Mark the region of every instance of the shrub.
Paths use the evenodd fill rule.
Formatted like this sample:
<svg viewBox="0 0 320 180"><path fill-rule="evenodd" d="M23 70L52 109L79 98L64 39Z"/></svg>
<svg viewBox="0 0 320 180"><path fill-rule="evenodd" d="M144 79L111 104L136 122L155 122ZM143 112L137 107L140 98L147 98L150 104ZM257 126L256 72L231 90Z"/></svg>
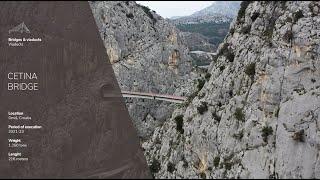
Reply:
<svg viewBox="0 0 320 180"><path fill-rule="evenodd" d="M218 55L218 56L223 55L225 51L228 51L229 44L228 43L224 43L222 46L222 47L219 52Z"/></svg>
<svg viewBox="0 0 320 180"><path fill-rule="evenodd" d="M271 40L273 35L273 28L268 28L264 31L263 35L269 40Z"/></svg>
<svg viewBox="0 0 320 180"><path fill-rule="evenodd" d="M232 166L232 163L228 162L225 162L225 169L227 170L231 170Z"/></svg>
<svg viewBox="0 0 320 180"><path fill-rule="evenodd" d="M248 6L251 2L249 1L242 1L240 5L240 8L238 12L237 21L239 21L245 16L245 12Z"/></svg>
<svg viewBox="0 0 320 180"><path fill-rule="evenodd" d="M173 173L175 170L175 165L173 163L169 162L167 165L167 168L168 172Z"/></svg>
<svg viewBox="0 0 320 180"><path fill-rule="evenodd" d="M267 25L265 30L263 34L266 38L266 40L271 41L273 36L274 26L275 28L276 17L272 16L268 19L268 25Z"/></svg>
<svg viewBox="0 0 320 180"><path fill-rule="evenodd" d="M160 164L158 160L154 158L150 166L150 170L152 173L153 174L158 173L160 169L161 164Z"/></svg>
<svg viewBox="0 0 320 180"><path fill-rule="evenodd" d="M197 86L199 92L203 87L205 83L205 80L203 79L198 79L198 83Z"/></svg>
<svg viewBox="0 0 320 180"><path fill-rule="evenodd" d="M187 161L184 160L183 162L183 166L184 168L188 168L188 166L189 166Z"/></svg>
<svg viewBox="0 0 320 180"><path fill-rule="evenodd" d="M151 12L150 8L146 7L148 6L139 5L142 9L148 16L151 20L152 19L155 23L156 20Z"/></svg>
<svg viewBox="0 0 320 180"><path fill-rule="evenodd" d="M242 108L236 108L235 112L234 113L235 118L238 120L243 122L244 120L245 122L245 115L242 110Z"/></svg>
<svg viewBox="0 0 320 180"><path fill-rule="evenodd" d="M249 34L251 30L251 25L248 25L243 27L242 26L241 33L245 34Z"/></svg>
<svg viewBox="0 0 320 180"><path fill-rule="evenodd" d="M302 142L306 141L304 139L304 131L302 128L302 130L295 132L294 133L292 136L293 140L301 142Z"/></svg>
<svg viewBox="0 0 320 180"><path fill-rule="evenodd" d="M293 34L291 30L290 30L286 31L286 32L283 37L284 41L288 43L290 43L291 42L293 38Z"/></svg>
<svg viewBox="0 0 320 180"><path fill-rule="evenodd" d="M205 76L205 78L208 82L211 76L211 74L210 73L206 73Z"/></svg>
<svg viewBox="0 0 320 180"><path fill-rule="evenodd" d="M206 179L206 175L203 171L202 173L201 171L200 176L202 179Z"/></svg>
<svg viewBox="0 0 320 180"><path fill-rule="evenodd" d="M176 129L176 130L182 134L184 133L183 124L183 115L179 115L175 117Z"/></svg>
<svg viewBox="0 0 320 180"><path fill-rule="evenodd" d="M275 115L275 117L278 117L279 115L280 108L279 106L276 110Z"/></svg>
<svg viewBox="0 0 320 180"><path fill-rule="evenodd" d="M225 66L223 65L219 67L220 71L223 71L225 68Z"/></svg>
<svg viewBox="0 0 320 180"><path fill-rule="evenodd" d="M284 10L286 7L286 1L280 1L281 6Z"/></svg>
<svg viewBox="0 0 320 180"><path fill-rule="evenodd" d="M189 97L188 95L185 106L187 106L191 103L195 96L196 97L198 93L198 91L195 91L197 92L193 92Z"/></svg>
<svg viewBox="0 0 320 180"><path fill-rule="evenodd" d="M296 23L299 19L304 17L302 10L298 10L300 11L295 12L293 16L293 23Z"/></svg>
<svg viewBox="0 0 320 180"><path fill-rule="evenodd" d="M235 55L234 54L231 50L229 50L224 53L225 57L230 61L228 62L233 62L234 60Z"/></svg>
<svg viewBox="0 0 320 180"><path fill-rule="evenodd" d="M204 93L199 93L198 95L199 99L203 99L201 98L205 97L206 94Z"/></svg>
<svg viewBox="0 0 320 180"><path fill-rule="evenodd" d="M265 142L267 142L267 140L268 136L273 134L273 130L272 127L268 126L264 126L266 127L263 127L261 131L264 143Z"/></svg>
<svg viewBox="0 0 320 180"><path fill-rule="evenodd" d="M253 22L258 18L260 14L258 12L254 12L252 16L251 17L252 22Z"/></svg>
<svg viewBox="0 0 320 180"><path fill-rule="evenodd" d="M213 161L213 165L216 167L218 167L220 162L220 157L218 156L216 157L215 157Z"/></svg>
<svg viewBox="0 0 320 180"><path fill-rule="evenodd" d="M255 68L256 64L255 63L251 63L247 65L245 69L245 73L252 79L254 78L255 72Z"/></svg>
<svg viewBox="0 0 320 180"><path fill-rule="evenodd" d="M201 102L201 105L197 107L197 109L198 113L202 115L203 113L204 115L204 111L205 113L208 109L207 102Z"/></svg>
<svg viewBox="0 0 320 180"><path fill-rule="evenodd" d="M212 118L219 122L221 121L221 117L216 114L218 113L214 112L212 114Z"/></svg>
<svg viewBox="0 0 320 180"><path fill-rule="evenodd" d="M244 134L243 130L242 130L238 133L233 135L234 138L240 140L243 138Z"/></svg>
<svg viewBox="0 0 320 180"><path fill-rule="evenodd" d="M235 30L234 28L230 28L229 32L231 35L234 34Z"/></svg>
<svg viewBox="0 0 320 180"><path fill-rule="evenodd" d="M134 18L134 15L131 13L127 14L126 13L126 17L132 19Z"/></svg>

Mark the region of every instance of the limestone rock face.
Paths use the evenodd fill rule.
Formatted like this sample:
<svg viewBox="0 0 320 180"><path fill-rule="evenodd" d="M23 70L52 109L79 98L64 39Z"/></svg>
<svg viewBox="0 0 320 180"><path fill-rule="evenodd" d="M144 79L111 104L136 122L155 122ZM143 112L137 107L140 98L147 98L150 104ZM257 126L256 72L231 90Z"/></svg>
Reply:
<svg viewBox="0 0 320 180"><path fill-rule="evenodd" d="M287 2L242 2L238 16L231 25L229 34L219 47L216 61L211 63L208 71L211 75L197 95L185 107L181 107L175 110L171 118L160 127L157 127L151 139L143 143L143 147L153 174L158 178L320 178L320 54L320 2L297 2L289 1Z"/></svg>
<svg viewBox="0 0 320 180"><path fill-rule="evenodd" d="M91 8L98 26L99 30L118 81L122 90L129 91L149 92L162 94L177 95L185 95L189 93L187 88L180 88L180 84L185 84L192 79L190 73L192 69L192 60L188 53L187 47L183 45L177 29L164 19L146 7L139 5L133 1L105 1L103 2L90 2ZM150 100L128 99L127 104L130 114L141 137L146 137L153 132L154 127L160 124L170 116L173 110L174 104L158 101Z"/></svg>

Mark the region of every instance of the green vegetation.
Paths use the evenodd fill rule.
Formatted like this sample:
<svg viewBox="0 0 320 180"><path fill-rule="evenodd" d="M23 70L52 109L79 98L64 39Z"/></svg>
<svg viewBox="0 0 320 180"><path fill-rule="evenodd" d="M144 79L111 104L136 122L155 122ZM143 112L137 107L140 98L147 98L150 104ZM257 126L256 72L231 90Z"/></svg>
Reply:
<svg viewBox="0 0 320 180"><path fill-rule="evenodd" d="M234 165L239 164L239 166L243 166L241 164L241 160L236 158L234 158L234 154L233 153L231 154L230 155L223 158L223 161L220 161L220 169L225 168L225 171L223 172L226 172L230 170L231 170Z"/></svg>
<svg viewBox="0 0 320 180"><path fill-rule="evenodd" d="M211 76L211 74L210 73L206 73L205 76L205 78L208 82Z"/></svg>
<svg viewBox="0 0 320 180"><path fill-rule="evenodd" d="M245 122L245 114L243 112L242 108L236 108L235 112L234 113L235 118L238 120L243 122L244 120Z"/></svg>
<svg viewBox="0 0 320 180"><path fill-rule="evenodd" d="M271 17L268 21L269 23L266 28L266 29L263 33L263 35L267 38L265 39L271 41L273 36L274 26L275 28L276 17Z"/></svg>
<svg viewBox="0 0 320 180"><path fill-rule="evenodd" d="M168 172L173 173L175 170L175 165L173 163L169 162L167 165L167 168Z"/></svg>
<svg viewBox="0 0 320 180"><path fill-rule="evenodd" d="M221 117L219 115L218 116L216 112L212 112L212 118L217 121L220 122L221 121Z"/></svg>
<svg viewBox="0 0 320 180"><path fill-rule="evenodd" d="M243 34L249 34L251 30L251 25L247 25L247 26L242 27L241 32Z"/></svg>
<svg viewBox="0 0 320 180"><path fill-rule="evenodd" d="M291 42L293 38L293 34L291 30L287 30L289 31L285 31L287 32L285 33L283 38L285 42L290 43Z"/></svg>
<svg viewBox="0 0 320 180"><path fill-rule="evenodd" d="M198 94L199 99L203 99L201 98L205 97L206 94L205 93L202 93Z"/></svg>
<svg viewBox="0 0 320 180"><path fill-rule="evenodd" d="M150 166L150 170L152 174L158 173L160 169L161 164L160 164L158 160L154 158Z"/></svg>
<svg viewBox="0 0 320 180"><path fill-rule="evenodd" d="M233 62L234 60L235 55L234 54L231 50L229 50L224 53L225 57L230 61L228 62Z"/></svg>
<svg viewBox="0 0 320 180"><path fill-rule="evenodd" d="M134 15L131 13L127 14L126 13L126 17L132 19L134 18Z"/></svg>
<svg viewBox="0 0 320 180"><path fill-rule="evenodd" d="M227 170L231 170L231 169L233 165L233 164L229 162L225 162L224 164L225 166L226 171Z"/></svg>
<svg viewBox="0 0 320 180"><path fill-rule="evenodd" d="M295 132L292 137L293 139L293 140L301 142L302 142L306 141L304 139L304 131L302 128L302 130Z"/></svg>
<svg viewBox="0 0 320 180"><path fill-rule="evenodd" d="M174 120L175 120L176 124L176 130L182 134L184 133L183 124L183 115L180 115L176 116Z"/></svg>
<svg viewBox="0 0 320 180"><path fill-rule="evenodd" d="M235 57L234 53L233 53L231 48L229 48L229 44L228 43L224 43L222 47L218 53L218 56L222 55L226 57L229 61L229 62L233 62L234 61L234 57Z"/></svg>
<svg viewBox="0 0 320 180"><path fill-rule="evenodd" d="M299 19L304 17L302 10L298 10L300 11L295 12L293 16L293 23L296 23Z"/></svg>
<svg viewBox="0 0 320 180"><path fill-rule="evenodd" d="M277 107L275 114L275 117L278 117L279 115L280 107Z"/></svg>
<svg viewBox="0 0 320 180"><path fill-rule="evenodd" d="M204 112L208 111L208 107L207 102L201 102L201 105L197 107L197 109L198 113L202 115L203 113L204 115Z"/></svg>
<svg viewBox="0 0 320 180"><path fill-rule="evenodd" d="M216 157L215 157L213 161L213 165L216 167L218 167L220 162L220 157L218 156Z"/></svg>
<svg viewBox="0 0 320 180"><path fill-rule="evenodd" d="M252 22L254 22L260 15L260 13L256 12L255 11L251 17Z"/></svg>
<svg viewBox="0 0 320 180"><path fill-rule="evenodd" d="M146 6L140 5L139 3L139 5L142 9L148 16L149 18L153 20L154 23L156 20L151 12L150 8Z"/></svg>
<svg viewBox="0 0 320 180"><path fill-rule="evenodd" d="M252 1L242 1L240 5L240 8L238 12L237 21L239 21L245 16L245 12L248 6L251 2Z"/></svg>
<svg viewBox="0 0 320 180"><path fill-rule="evenodd" d="M198 91L195 92L194 92L189 96L188 96L186 101L185 106L188 106L197 95L198 93Z"/></svg>
<svg viewBox="0 0 320 180"><path fill-rule="evenodd" d="M205 80L203 79L199 79L196 81L198 81L197 88L199 92L203 87L205 83Z"/></svg>
<svg viewBox="0 0 320 180"><path fill-rule="evenodd" d="M223 65L219 67L220 71L223 71L225 68L225 66Z"/></svg>
<svg viewBox="0 0 320 180"><path fill-rule="evenodd" d="M206 175L203 171L202 173L201 171L200 176L202 179L206 179Z"/></svg>
<svg viewBox="0 0 320 180"><path fill-rule="evenodd" d="M268 40L271 40L273 35L273 29L269 28L267 28L263 33L264 36L267 37Z"/></svg>
<svg viewBox="0 0 320 180"><path fill-rule="evenodd" d="M263 127L261 131L264 143L265 142L267 142L267 140L268 136L273 134L273 130L271 126L266 126L264 127Z"/></svg>
<svg viewBox="0 0 320 180"><path fill-rule="evenodd" d="M253 61L253 63L248 64L245 69L245 73L252 79L253 79L255 74L255 69L256 65Z"/></svg>
<svg viewBox="0 0 320 180"><path fill-rule="evenodd" d="M222 23L217 23L209 22L211 23L207 23L189 24L181 24L177 25L177 28L184 32L189 32L198 33L203 35L209 38L209 41L211 44L218 45L223 41L229 30L230 22Z"/></svg>
<svg viewBox="0 0 320 180"><path fill-rule="evenodd" d="M184 160L183 162L183 166L184 168L188 168L188 166L189 166L187 161Z"/></svg>

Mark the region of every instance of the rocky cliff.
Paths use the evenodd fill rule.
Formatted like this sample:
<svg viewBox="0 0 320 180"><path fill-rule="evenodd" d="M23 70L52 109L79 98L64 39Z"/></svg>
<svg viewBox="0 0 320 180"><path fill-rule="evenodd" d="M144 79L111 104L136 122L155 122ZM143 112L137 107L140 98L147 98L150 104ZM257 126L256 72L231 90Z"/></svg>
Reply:
<svg viewBox="0 0 320 180"><path fill-rule="evenodd" d="M149 92L163 94L169 94L188 95L188 88L180 88L182 84L187 84L187 81L192 79L191 71L192 67L192 62L187 49L182 43L178 30L172 25L153 11L132 1L106 1L102 2L90 2L91 7L97 23L99 30L118 81L122 90L129 91ZM159 101L134 99L127 99L127 105L130 114L141 137L146 137L153 132L154 127L159 125L170 116L173 110L173 104Z"/></svg>
<svg viewBox="0 0 320 180"><path fill-rule="evenodd" d="M320 56L320 2L307 2L258 2L242 2L237 18L231 24L229 33L223 43L219 46L217 61L210 64L208 79L197 95L182 107L175 110L171 118L160 127L156 128L155 132L151 140L143 143L143 147L151 169L155 177L160 178L320 178Z"/></svg>

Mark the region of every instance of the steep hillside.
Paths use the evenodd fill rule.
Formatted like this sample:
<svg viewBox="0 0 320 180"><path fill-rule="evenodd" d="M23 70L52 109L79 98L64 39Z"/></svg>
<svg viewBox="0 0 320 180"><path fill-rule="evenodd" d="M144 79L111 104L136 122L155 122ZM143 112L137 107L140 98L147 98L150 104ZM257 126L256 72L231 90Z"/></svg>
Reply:
<svg viewBox="0 0 320 180"><path fill-rule="evenodd" d="M196 16L211 15L220 14L229 17L235 17L237 14L240 4L241 1L217 1L213 3L211 3L213 4L203 9L192 14L191 16Z"/></svg>
<svg viewBox="0 0 320 180"><path fill-rule="evenodd" d="M175 94L188 95L189 88L180 88L182 84L187 84L187 81L193 81L190 74L192 67L191 59L188 54L188 50L181 42L178 30L164 19L146 7L139 5L133 1L111 1L97 2L90 2L90 4L111 62L121 89L128 91L150 92L171 95ZM173 104L159 101L150 100L128 99L127 106L141 137L146 137L153 132L154 127L159 125L170 116L173 110Z"/></svg>
<svg viewBox="0 0 320 180"><path fill-rule="evenodd" d="M232 19L227 20L229 21L223 22L204 22L189 24L177 24L176 27L184 33L187 32L192 33L187 37L193 37L190 39L196 39L198 35L196 34L200 34L205 37L212 47L213 46L218 47L219 44L223 41L229 30L230 22L231 24ZM198 46L198 48L196 49L192 43L187 44L189 48L194 50L201 50L202 46ZM215 52L218 48L214 48L214 50L210 50Z"/></svg>
<svg viewBox="0 0 320 180"><path fill-rule="evenodd" d="M240 2L238 1L216 1L209 6L189 16L180 17L176 18L172 18L171 20L177 27L177 28L183 32L188 32L192 33L188 35L189 39L197 39L198 35L193 33L198 33L206 37L211 45L217 47L221 43L228 32L230 23L236 15L238 11ZM197 50L201 50L207 47L198 46L194 46L190 43L188 43L189 49ZM215 47L211 52L216 50Z"/></svg>
<svg viewBox="0 0 320 180"><path fill-rule="evenodd" d="M216 52L217 46L214 45L210 43L210 39L203 35L198 33L184 32L180 32L180 35L184 42L188 47L190 51L199 51L212 52Z"/></svg>
<svg viewBox="0 0 320 180"><path fill-rule="evenodd" d="M320 178L320 51L320 2L304 2L243 2L237 17L231 26L230 32L219 48L217 61L212 63L208 71L211 75L197 95L184 107L176 109L171 119L156 129L152 139L143 143L143 147L153 174L158 178L284 178Z"/></svg>

